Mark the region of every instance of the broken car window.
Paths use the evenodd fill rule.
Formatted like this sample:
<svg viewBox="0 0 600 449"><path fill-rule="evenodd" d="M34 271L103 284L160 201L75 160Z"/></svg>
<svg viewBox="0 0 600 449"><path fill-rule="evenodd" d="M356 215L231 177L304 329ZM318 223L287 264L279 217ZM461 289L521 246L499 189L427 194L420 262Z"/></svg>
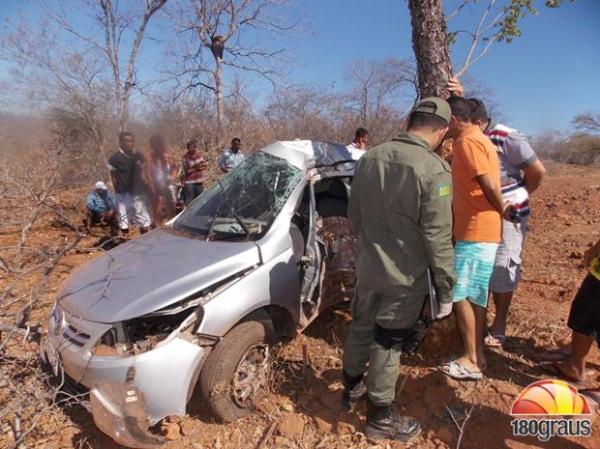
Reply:
<svg viewBox="0 0 600 449"><path fill-rule="evenodd" d="M234 238L255 240L265 234L287 200L292 191L304 177L304 173L290 164L285 160L260 151L247 158L237 167L222 178L193 202L176 220L173 224L174 229L207 236L209 239L222 240Z"/></svg>

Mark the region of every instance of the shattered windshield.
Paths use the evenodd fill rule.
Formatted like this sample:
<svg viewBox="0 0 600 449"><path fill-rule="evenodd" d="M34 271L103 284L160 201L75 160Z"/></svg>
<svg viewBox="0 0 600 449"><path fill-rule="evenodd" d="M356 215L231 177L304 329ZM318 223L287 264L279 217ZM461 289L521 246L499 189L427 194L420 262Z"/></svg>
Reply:
<svg viewBox="0 0 600 449"><path fill-rule="evenodd" d="M264 235L284 205L292 191L303 178L303 172L282 159L262 152L258 152L247 158L236 168L216 182L213 186L198 197L173 223L173 229L203 235L210 239L221 240L233 238L254 240Z"/></svg>

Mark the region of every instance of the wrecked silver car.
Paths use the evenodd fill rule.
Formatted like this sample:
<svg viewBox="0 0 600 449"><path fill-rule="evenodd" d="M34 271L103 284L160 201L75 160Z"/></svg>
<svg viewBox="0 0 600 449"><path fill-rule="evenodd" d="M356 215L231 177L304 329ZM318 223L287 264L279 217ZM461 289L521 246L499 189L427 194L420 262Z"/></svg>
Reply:
<svg viewBox="0 0 600 449"><path fill-rule="evenodd" d="M195 200L186 210L162 227L107 252L76 270L62 285L49 320L47 337L41 345L42 358L69 382L90 390L91 409L97 425L119 443L132 447L156 447L162 439L147 429L168 415L182 415L195 388L213 417L229 422L247 414L265 381L272 347L279 338L303 331L327 306L352 298L354 285L353 248L354 237L345 214L355 162L343 145L308 141L276 142L256 152Z"/></svg>

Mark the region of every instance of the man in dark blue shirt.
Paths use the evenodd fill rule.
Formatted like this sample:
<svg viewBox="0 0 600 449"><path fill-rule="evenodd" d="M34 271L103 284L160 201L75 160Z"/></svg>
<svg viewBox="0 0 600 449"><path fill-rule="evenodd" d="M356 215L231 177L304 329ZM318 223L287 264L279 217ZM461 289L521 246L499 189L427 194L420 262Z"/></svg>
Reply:
<svg viewBox="0 0 600 449"><path fill-rule="evenodd" d="M130 222L134 222L140 229L141 234L149 230L152 223L149 211L147 194L148 190L145 174L145 159L143 155L135 150L135 141L132 133L122 131L119 136L119 150L109 158L109 163L113 184L115 188L119 228L122 233L128 233Z"/></svg>

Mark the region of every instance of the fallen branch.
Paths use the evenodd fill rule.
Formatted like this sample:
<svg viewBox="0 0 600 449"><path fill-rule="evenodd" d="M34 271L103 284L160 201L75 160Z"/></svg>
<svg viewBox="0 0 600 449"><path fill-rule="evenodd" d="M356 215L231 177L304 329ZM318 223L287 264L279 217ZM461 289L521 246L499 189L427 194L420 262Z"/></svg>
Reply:
<svg viewBox="0 0 600 449"><path fill-rule="evenodd" d="M460 447L464 433L464 429L475 407L474 403L470 408L464 419L460 425L454 415L447 405L446 408L459 431L459 435L456 447L456 449L460 449Z"/></svg>

